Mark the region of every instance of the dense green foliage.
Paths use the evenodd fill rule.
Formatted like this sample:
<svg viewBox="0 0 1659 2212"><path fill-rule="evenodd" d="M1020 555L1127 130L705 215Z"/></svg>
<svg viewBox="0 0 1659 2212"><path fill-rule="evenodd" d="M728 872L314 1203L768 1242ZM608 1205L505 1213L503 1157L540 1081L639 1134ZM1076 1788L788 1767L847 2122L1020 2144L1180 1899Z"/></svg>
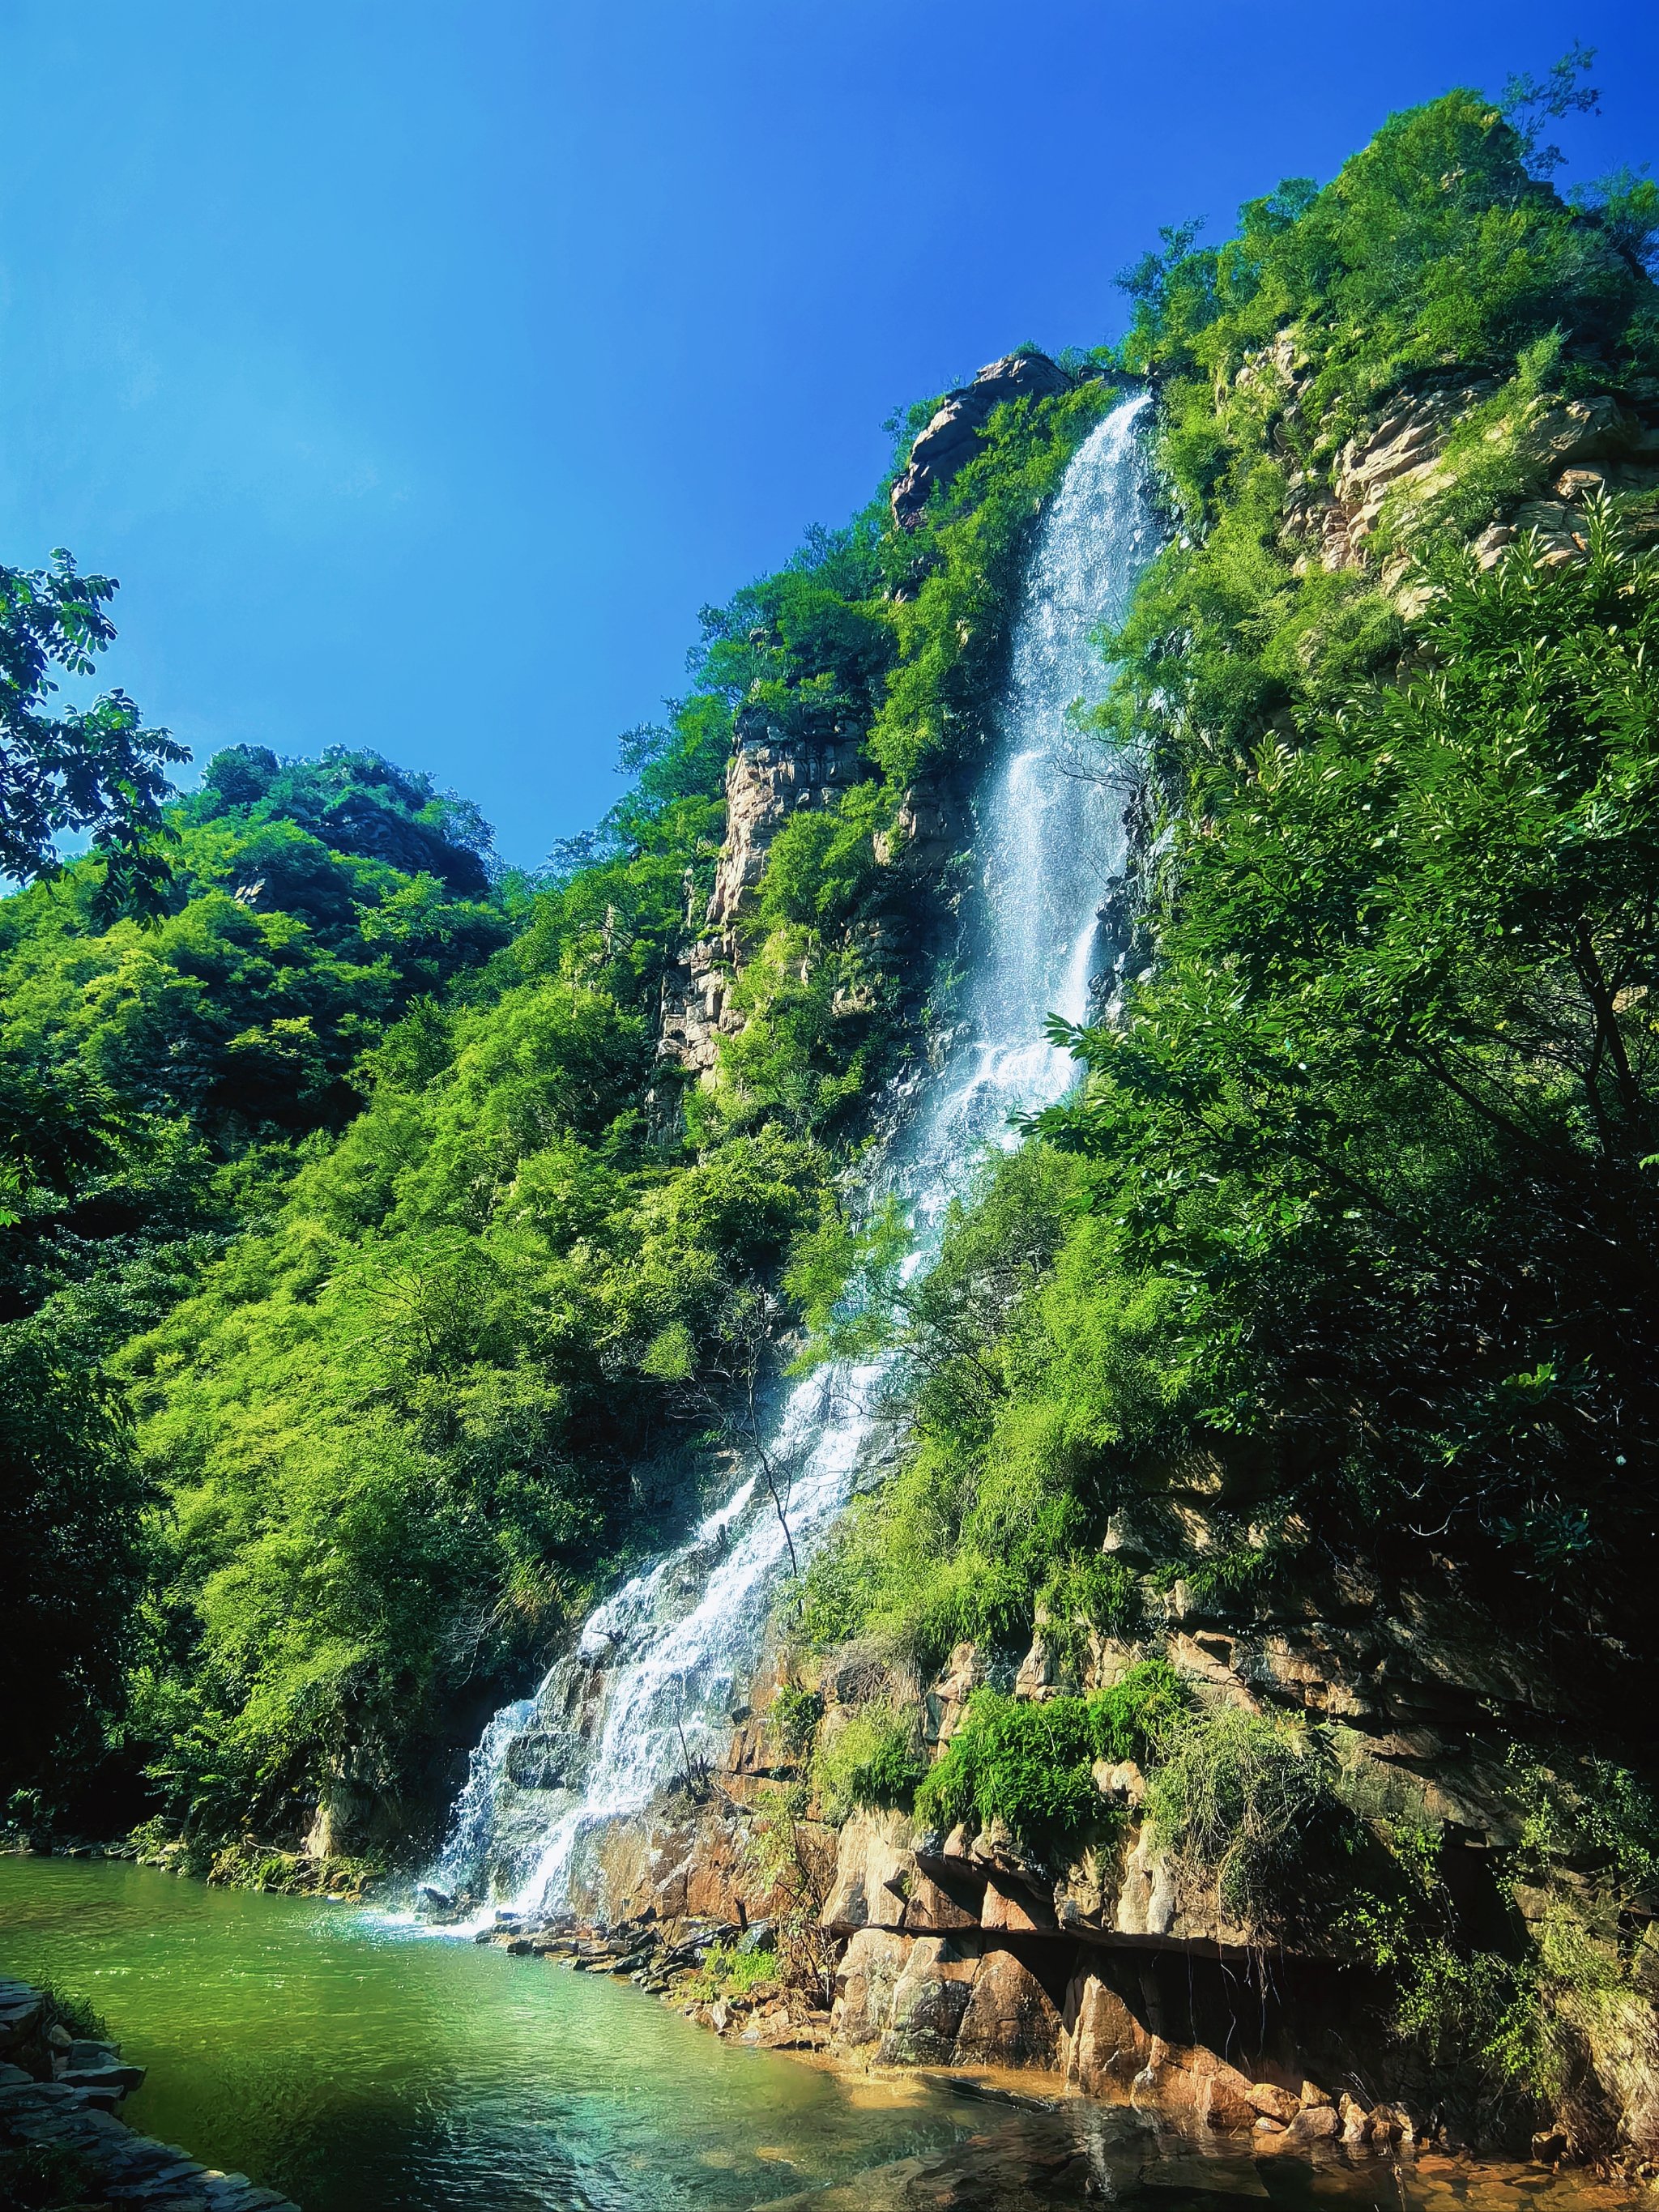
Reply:
<svg viewBox="0 0 1659 2212"><path fill-rule="evenodd" d="M88 677L115 633L106 609L118 586L110 577L80 574L71 556L59 549L48 572L0 568L0 877L25 881L52 878L60 867L57 841L62 835L89 832L96 863L93 901L100 918L152 912L167 882L161 805L168 791L166 769L188 757L165 730L144 727L138 708L119 690L102 696L88 708L51 713L54 670Z"/></svg>
<svg viewBox="0 0 1659 2212"><path fill-rule="evenodd" d="M1170 491L1193 523L1148 576L1121 636L1117 718L1131 715L1151 777L1143 950L1114 1021L1074 1036L1090 1080L959 1216L939 1269L893 1308L918 1375L912 1461L816 1568L805 1617L810 1636L881 1632L935 1660L963 1635L1018 1642L1039 1605L1124 1632L1134 1597L1097 1550L1109 1516L1170 1482L1193 1454L1218 1470L1224 1495L1200 1555L1168 1533L1168 1566L1218 1598L1258 1588L1311 1539L1449 1543L1499 1602L1547 1588L1559 1615L1645 1641L1653 1455L1654 1066L1648 997L1655 965L1655 557L1630 551L1611 507L1595 514L1583 559L1550 564L1524 542L1489 570L1448 547L1402 612L1369 568L1295 569L1284 459L1269 453L1245 349L1281 332L1327 386L1301 404L1308 435L1428 364L1494 363L1571 310L1548 357L1557 377L1644 392L1655 291L1607 210L1574 211L1527 173L1522 138L1470 95L1395 118L1324 192L1287 191L1246 215L1243 240L1209 256L1179 248L1140 274L1129 356L1161 373ZM1188 433L1202 419L1214 467L1197 468ZM1458 274L1456 322L1438 276L1447 256ZM1333 592L1373 611L1345 628ZM1484 239L1510 240L1489 277Z"/></svg>
<svg viewBox="0 0 1659 2212"><path fill-rule="evenodd" d="M1581 504L1575 550L1522 539L1483 567L1466 541L1547 484L1553 434L1585 400L1623 454L1649 453L1659 408L1659 296L1648 275L1659 191L1639 179L1563 200L1526 115L1459 92L1395 119L1326 186L1283 185L1212 252L1181 230L1129 277L1134 322L1109 367L1152 380L1170 536L1110 649L1119 672L1101 732L1140 766L1133 941L1121 947L1110 1015L1068 1034L1086 1080L964 1195L927 1278L908 1280L897 1215L851 1224L839 1198L872 1092L922 1043L927 962L902 850L906 798L968 778L981 750L1033 514L1110 395L1101 378L994 416L976 457L902 533L878 504L705 617L688 697L623 741L624 798L535 885L496 878L471 811L368 752L299 765L239 747L167 812L170 871L152 927L116 918L97 858L2 905L0 1445L13 1471L8 1597L40 1625L18 1691L38 1718L9 1779L38 1791L55 1756L98 1729L221 1864L282 1868L319 1800L371 1848L420 1829L483 1711L531 1678L602 1583L703 1498L719 1448L757 1440L781 1332L804 1321L811 1348L900 1340L908 1443L789 1595L789 1630L807 1647L856 1644L890 1687L971 1641L1004 1685L1035 1634L1051 1671L1040 1700L983 1686L931 1766L914 1700L782 1692L773 1717L800 1810L912 1804L934 1826L995 1824L1058 1864L1121 1825L1097 1763L1145 1769L1148 1832L1186 1891L1253 1938L1310 1922L1383 1987L1397 2036L1549 2094L1634 2002L1629 1921L1659 1869L1648 1758L1611 1688L1653 1655L1659 1074L1659 572L1650 491ZM1336 1727L1206 1705L1154 1656L1164 1614L1249 1625L1281 1600L1304 1618L1352 1567L1392 1601L1431 1577L1472 1619L1559 1639L1585 1710L1613 1716L1574 1761L1516 1741L1498 1790L1518 1840L1500 1875L1535 1902L1530 1942L1471 1916L1437 1820L1391 1795ZM772 738L857 759L835 803L793 816L729 937L705 941L745 1023L701 1087L657 1054L659 1022L708 911L732 744ZM1316 527L1358 436L1434 394L1446 401L1443 465L1387 490L1360 557L1325 558Z"/></svg>
<svg viewBox="0 0 1659 2212"><path fill-rule="evenodd" d="M1138 310L1122 357L1158 381L1159 459L1174 527L1111 648L1120 672L1103 732L1144 763L1135 933L1120 963L1110 1018L1068 1034L1087 1080L957 1211L933 1275L908 1287L886 1246L855 1254L908 1358L909 1452L811 1568L798 1624L808 1644L864 1638L931 1669L965 1638L1010 1663L1036 1633L1064 1682L1109 1638L1154 1648L1161 1604L1227 1627L1319 1608L1340 1562L1363 1558L1385 1594L1437 1577L1475 1616L1567 1653L1591 1741L1575 1753L1517 1744L1506 1820L1529 1838L1498 1873L1544 1902L1529 1944L1452 1887L1438 1822L1376 1794L1332 1730L1198 1707L1152 1742L1148 1820L1182 1882L1245 1929L1285 1935L1308 1919L1382 1978L1395 2032L1429 2062L1482 2068L1492 2093L1565 2096L1643 2005L1622 1925L1650 1883L1651 1806L1640 1699L1617 1688L1653 1657L1659 1075L1650 994L1659 980L1659 731L1650 492L1587 503L1577 553L1522 539L1483 568L1464 543L1547 481L1547 426L1584 398L1636 452L1659 409L1659 295L1646 273L1659 195L1628 180L1570 205L1536 175L1535 142L1472 94L1398 117L1325 189L1291 185L1245 210L1239 240L1209 253L1181 232L1131 277ZM928 1819L1002 1820L1054 1856L1108 1812L1087 1780L1087 1698L1062 1691L1031 1705L988 1692L916 1801ZM1328 565L1304 520L1329 495L1347 443L1415 395L1457 394L1442 470L1388 493L1364 561Z"/></svg>
<svg viewBox="0 0 1659 2212"><path fill-rule="evenodd" d="M896 896L898 805L911 776L969 769L981 742L1032 514L1106 401L1090 383L1054 401L1001 410L974 462L913 532L898 533L882 503L705 617L689 697L623 742L628 792L596 830L562 848L540 886L495 878L475 811L369 751L285 763L259 747L224 751L166 815L171 869L153 926L109 919L95 861L0 905L0 1078L15 1108L0 1291L18 1329L34 1315L112 1423L110 1510L151 1570L143 1607L115 1576L98 1632L126 1672L99 1685L110 1732L204 1850L245 1826L293 1841L318 1800L358 1810L359 1840L380 1847L434 1818L481 1711L533 1674L605 1576L698 1502L713 1445L744 1442L760 1419L788 1249L834 1216L836 1178L872 1089L913 1042L898 1017L924 979L896 972L878 927ZM714 1085L689 1093L655 1054L660 1000L708 902L733 731L760 722L788 741L852 740L861 763L836 806L788 824L742 934L744 1034L726 1048ZM37 1785L56 1730L90 1710L90 1685L76 1715L57 1708L10 1780ZM140 1539L137 1499L162 1501Z"/></svg>
<svg viewBox="0 0 1659 2212"><path fill-rule="evenodd" d="M9 1626L0 1652L0 1682L8 1711L9 1754L18 1778L44 1784L53 1757L96 1758L98 1724L120 1708L123 1670L132 1656L132 1618L148 1566L143 1521L149 1494L133 1456L131 1425L120 1399L103 1379L58 1345L37 1321L0 1330L0 1612Z"/></svg>
<svg viewBox="0 0 1659 2212"><path fill-rule="evenodd" d="M1334 570L1299 559L1304 546L1284 525L1291 493L1328 474L1345 442L1387 396L1470 386L1486 404L1461 431L1455 483L1421 516L1383 514L1383 541L1413 521L1477 527L1517 485L1512 452L1540 392L1606 392L1648 404L1659 395L1659 298L1643 266L1659 223L1659 186L1619 181L1574 208L1529 171L1528 139L1479 94L1458 93L1391 119L1323 190L1295 179L1242 210L1239 238L1216 250L1195 250L1188 229L1129 278L1137 307L1123 357L1159 380L1160 459L1182 529L1145 582L1125 632L1119 726L1139 738L1152 729L1199 790L1221 799L1275 717L1340 707L1351 686L1400 651L1406 628L1375 564ZM1294 397L1261 350L1275 343L1297 364Z"/></svg>
<svg viewBox="0 0 1659 2212"><path fill-rule="evenodd" d="M1037 1848L1073 1844L1079 1835L1106 1831L1117 1817L1097 1790L1091 1771L1093 1762L1149 1761L1180 1723L1187 1701L1178 1679L1165 1661L1138 1662L1111 1686L1085 1697L1060 1695L1037 1703L1018 1699L985 1687L975 1692L946 1752L928 1772L915 1798L918 1820L945 1831L966 1820L981 1827L1000 1820L1018 1841Z"/></svg>
<svg viewBox="0 0 1659 2212"><path fill-rule="evenodd" d="M1096 1160L1091 1198L1113 1220L1123 1264L1175 1285L1174 1334L1212 1429L1271 1443L1283 1492L1316 1517L1410 1516L1470 1555L1551 1588L1581 1617L1641 1636L1651 1565L1655 1351L1649 1319L1655 1248L1654 888L1659 882L1659 699L1652 674L1659 562L1623 554L1604 514L1583 562L1547 572L1524 548L1484 576L1454 568L1426 612L1420 636L1431 672L1357 698L1346 714L1263 747L1235 805L1178 832L1179 896L1160 929L1158 976L1135 991L1127 1025L1081 1040L1092 1079L1084 1103L1054 1119L1055 1133Z"/></svg>

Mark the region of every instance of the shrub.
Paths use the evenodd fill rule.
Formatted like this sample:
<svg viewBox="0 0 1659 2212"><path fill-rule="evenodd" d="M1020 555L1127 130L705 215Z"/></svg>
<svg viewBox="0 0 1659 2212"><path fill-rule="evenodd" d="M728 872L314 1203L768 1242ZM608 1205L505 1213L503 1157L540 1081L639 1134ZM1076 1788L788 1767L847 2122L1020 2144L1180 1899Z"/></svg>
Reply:
<svg viewBox="0 0 1659 2212"><path fill-rule="evenodd" d="M776 1980L779 1964L771 1951L716 1942L704 1956L692 1988L705 2002L723 1996L747 1995L759 1985Z"/></svg>
<svg viewBox="0 0 1659 2212"><path fill-rule="evenodd" d="M908 1804L924 1771L908 1726L889 1711L867 1709L854 1714L821 1747L815 1767L818 1790L830 1819L839 1821L860 1807L885 1808Z"/></svg>
<svg viewBox="0 0 1659 2212"><path fill-rule="evenodd" d="M1087 1701L1091 1743L1094 1756L1116 1763L1131 1759L1144 1763L1158 1754L1163 1744L1190 1710L1188 1696L1177 1673L1166 1660L1148 1660L1133 1664L1118 1681L1092 1695Z"/></svg>
<svg viewBox="0 0 1659 2212"><path fill-rule="evenodd" d="M1039 1845L1085 1827L1100 1804L1089 1769L1091 1747L1086 1701L1066 1696L1038 1703L1018 1700L987 1688L975 1692L962 1724L944 1757L928 1774L917 1795L918 1818L945 1828L972 1817L983 1826L1000 1817L1023 1842Z"/></svg>
<svg viewBox="0 0 1659 2212"><path fill-rule="evenodd" d="M1172 1726L1185 1701L1177 1678L1166 1662L1137 1664L1117 1685L1088 1697L1060 1696L1040 1701L1021 1700L985 1687L975 1692L960 1728L916 1793L917 1818L945 1829L969 1819L982 1826L1000 1819L1021 1841L1037 1848L1062 1846L1089 1828L1109 1826L1117 1816L1103 1802L1091 1773L1092 1760L1145 1757Z"/></svg>
<svg viewBox="0 0 1659 2212"><path fill-rule="evenodd" d="M1253 1936L1279 1931L1296 1921L1328 1883L1332 1862L1357 1845L1361 1826L1335 1795L1329 1753L1304 1728L1265 1715L1225 1707L1192 1711L1164 1729L1160 1763L1151 1778L1146 1802L1153 1838L1182 1875L1210 1893L1220 1914Z"/></svg>
<svg viewBox="0 0 1659 2212"><path fill-rule="evenodd" d="M79 2212L93 2201L99 2178L95 2166L84 2154L62 2144L37 2143L0 2151L0 2203L21 2212L55 2212L64 2207L66 2212Z"/></svg>
<svg viewBox="0 0 1659 2212"><path fill-rule="evenodd" d="M1132 1635L1141 1623L1145 1603L1139 1577L1122 1561L1099 1553L1072 1553L1060 1562L1038 1595L1037 1606L1045 1617L1042 1632L1044 1643L1060 1662L1079 1673L1086 1656L1091 1631L1115 1635Z"/></svg>
<svg viewBox="0 0 1659 2212"><path fill-rule="evenodd" d="M783 1753L793 1760L802 1761L810 1754L818 1725L823 1716L824 1702L818 1692L785 1683L775 1694L768 1716Z"/></svg>

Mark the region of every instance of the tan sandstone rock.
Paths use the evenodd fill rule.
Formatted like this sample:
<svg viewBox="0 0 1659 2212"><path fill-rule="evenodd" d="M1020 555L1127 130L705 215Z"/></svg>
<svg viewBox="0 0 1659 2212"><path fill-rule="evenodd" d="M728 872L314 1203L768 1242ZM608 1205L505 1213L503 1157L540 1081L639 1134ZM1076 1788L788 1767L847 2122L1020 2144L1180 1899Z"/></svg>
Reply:
<svg viewBox="0 0 1659 2212"><path fill-rule="evenodd" d="M1146 2063L1151 2050L1151 2036L1119 1995L1095 1974L1075 1975L1067 1994L1062 2056L1066 2084L1089 2095L1105 2096L1122 2091Z"/></svg>
<svg viewBox="0 0 1659 2212"><path fill-rule="evenodd" d="M878 2064L949 2064L981 1961L976 1947L967 1950L947 1936L922 1936L916 1941L892 1990L887 2027L876 2053Z"/></svg>
<svg viewBox="0 0 1659 2212"><path fill-rule="evenodd" d="M957 2062L967 2063L1054 2066L1058 2063L1063 2025L1060 2010L1031 1968L1008 1949L988 1949L980 1962L957 2039Z"/></svg>
<svg viewBox="0 0 1659 2212"><path fill-rule="evenodd" d="M836 2039L853 2050L877 2042L886 2030L890 2017L894 1990L911 1949L912 1939L886 1930L866 1927L854 1933L839 1967L831 2012L831 2033Z"/></svg>
<svg viewBox="0 0 1659 2212"><path fill-rule="evenodd" d="M914 1875L915 1863L910 1844L911 1824L902 1813L866 1810L852 1814L839 1832L835 1884L821 1911L820 1925L837 1933L868 1927L899 1929L904 1923L908 1888Z"/></svg>

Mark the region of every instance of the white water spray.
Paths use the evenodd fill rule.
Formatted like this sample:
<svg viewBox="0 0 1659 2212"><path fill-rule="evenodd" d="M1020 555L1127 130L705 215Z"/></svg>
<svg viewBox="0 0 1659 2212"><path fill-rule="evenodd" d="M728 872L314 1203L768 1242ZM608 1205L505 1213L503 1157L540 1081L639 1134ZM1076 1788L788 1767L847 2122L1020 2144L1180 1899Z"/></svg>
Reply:
<svg viewBox="0 0 1659 2212"><path fill-rule="evenodd" d="M1057 1102L1075 1080L1075 1060L1045 1036L1048 1017L1086 1015L1102 891L1122 860L1121 798L1103 781L1078 774L1068 709L1102 698L1108 678L1094 636L1120 618L1152 544L1135 398L1115 407L1079 449L1042 522L1030 559L989 767L977 806L977 896L969 924L969 966L960 1029L890 1146L878 1180L905 1206L915 1243L912 1269L932 1263L951 1200L964 1191L988 1145L1017 1142L1009 1117ZM588 1619L576 1653L555 1665L534 1697L497 1713L476 1751L438 1874L447 1889L490 1878L526 1914L562 1906L584 1838L644 1806L691 1762L719 1755L793 1552L804 1562L846 1506L874 1431L891 1353L860 1364L830 1363L793 1388L766 1449L769 1463L787 1471L787 1538L758 1469L680 1547L622 1588Z"/></svg>

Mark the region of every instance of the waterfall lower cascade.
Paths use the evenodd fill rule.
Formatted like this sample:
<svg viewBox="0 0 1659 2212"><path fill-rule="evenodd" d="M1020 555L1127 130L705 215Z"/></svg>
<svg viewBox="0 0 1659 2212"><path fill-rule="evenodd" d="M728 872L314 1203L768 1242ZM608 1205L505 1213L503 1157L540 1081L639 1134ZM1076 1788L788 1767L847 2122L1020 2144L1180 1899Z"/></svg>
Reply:
<svg viewBox="0 0 1659 2212"><path fill-rule="evenodd" d="M1115 407L1074 454L1034 544L976 817L977 885L969 919L969 979L954 1038L890 1141L877 1181L904 1205L915 1244L909 1266L925 1268L937 1250L951 1200L964 1191L988 1146L1015 1142L1009 1117L1057 1102L1075 1080L1075 1061L1044 1035L1049 1016L1085 1017L1097 954L1097 909L1108 877L1122 866L1122 799L1106 781L1079 773L1069 709L1102 698L1109 678L1094 636L1122 617L1133 585L1154 546L1138 419L1146 402L1135 397ZM877 1443L888 1354L863 1364L829 1363L793 1386L779 1415L766 1460L787 1476L787 1539L758 1465L688 1541L623 1587L587 1620L576 1650L556 1664L533 1696L497 1712L477 1748L435 1879L448 1891L489 1891L526 1915L558 1911L592 1844L608 1824L642 1808L693 1761L718 1757L762 1649L769 1613L795 1556L803 1564L850 1500L863 1461Z"/></svg>

